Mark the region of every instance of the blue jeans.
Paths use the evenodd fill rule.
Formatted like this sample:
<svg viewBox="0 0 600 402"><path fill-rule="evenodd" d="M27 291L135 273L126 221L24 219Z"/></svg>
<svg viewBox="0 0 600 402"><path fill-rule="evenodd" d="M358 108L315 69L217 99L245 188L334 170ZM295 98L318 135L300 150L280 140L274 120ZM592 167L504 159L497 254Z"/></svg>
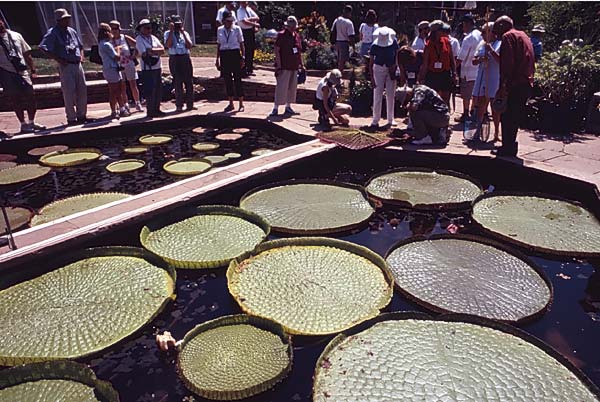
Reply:
<svg viewBox="0 0 600 402"><path fill-rule="evenodd" d="M147 113L148 117L155 117L160 111L160 105L162 97L161 69L157 69L153 70L144 70L140 71L140 75L143 88L143 92L146 102Z"/></svg>

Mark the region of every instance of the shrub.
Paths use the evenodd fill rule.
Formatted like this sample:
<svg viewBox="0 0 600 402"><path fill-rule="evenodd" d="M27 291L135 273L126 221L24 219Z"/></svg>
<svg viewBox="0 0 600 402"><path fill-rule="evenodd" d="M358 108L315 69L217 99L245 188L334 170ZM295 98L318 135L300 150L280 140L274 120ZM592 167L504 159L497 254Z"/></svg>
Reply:
<svg viewBox="0 0 600 402"><path fill-rule="evenodd" d="M317 11L313 11L310 15L300 19L299 24L298 31L304 40L309 41L314 41L322 43L329 43L330 31L327 25L327 21L324 16L320 15Z"/></svg>
<svg viewBox="0 0 600 402"><path fill-rule="evenodd" d="M305 64L306 68L310 69L325 70L329 70L335 68L337 64L336 57L335 53L330 49L330 46L317 42L309 42L309 46L308 51L306 55L306 60Z"/></svg>
<svg viewBox="0 0 600 402"><path fill-rule="evenodd" d="M258 9L258 15L260 18L260 25L268 29L274 28L278 30L283 28L283 25L288 16L294 15L294 8L290 3L268 2L260 2Z"/></svg>
<svg viewBox="0 0 600 402"><path fill-rule="evenodd" d="M275 59L275 55L272 51L270 52L263 51L262 49L256 49L255 52L254 56L254 60L256 63L263 64L268 64L273 63Z"/></svg>
<svg viewBox="0 0 600 402"><path fill-rule="evenodd" d="M555 104L568 104L573 105L580 104L587 105L595 92L600 91L600 51L596 51L590 46L579 47L575 46L563 46L557 52L546 53L536 67L536 81L544 93L546 99Z"/></svg>
<svg viewBox="0 0 600 402"><path fill-rule="evenodd" d="M272 53L274 49L274 45L272 41L267 40L265 34L268 30L264 28L261 28L255 35L256 45L256 49L259 49L265 52L270 52Z"/></svg>

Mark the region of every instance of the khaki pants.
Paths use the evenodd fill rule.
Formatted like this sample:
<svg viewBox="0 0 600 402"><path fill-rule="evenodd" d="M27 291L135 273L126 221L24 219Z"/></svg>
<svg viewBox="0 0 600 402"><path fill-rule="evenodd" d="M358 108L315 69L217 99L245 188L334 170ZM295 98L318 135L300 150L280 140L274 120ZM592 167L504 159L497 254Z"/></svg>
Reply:
<svg viewBox="0 0 600 402"><path fill-rule="evenodd" d="M414 130L414 139L421 139L429 135L435 140L439 135L440 128L448 127L450 117L448 113L443 114L439 112L427 110L421 110L419 111L410 112L410 118L412 122Z"/></svg>
<svg viewBox="0 0 600 402"><path fill-rule="evenodd" d="M388 67L375 64L373 66L373 76L376 86L376 87L373 91L373 114L372 125L378 125L381 115L382 102L384 90L385 88L387 106L386 110L388 123L390 124L394 122L395 91L396 91L396 81L391 79Z"/></svg>
<svg viewBox="0 0 600 402"><path fill-rule="evenodd" d="M61 85L67 120L72 121L85 118L87 113L87 91L85 75L82 65L80 63L76 64L59 65L59 72Z"/></svg>
<svg viewBox="0 0 600 402"><path fill-rule="evenodd" d="M296 70L281 70L276 78L277 83L276 87L275 96L275 105L277 106L289 104L296 102L297 86L297 74L298 74Z"/></svg>

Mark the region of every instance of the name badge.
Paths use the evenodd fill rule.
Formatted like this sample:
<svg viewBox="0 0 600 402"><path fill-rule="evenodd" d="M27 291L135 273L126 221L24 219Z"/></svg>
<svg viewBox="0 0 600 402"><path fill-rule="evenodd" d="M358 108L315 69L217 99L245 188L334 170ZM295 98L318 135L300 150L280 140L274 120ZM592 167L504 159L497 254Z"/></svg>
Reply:
<svg viewBox="0 0 600 402"><path fill-rule="evenodd" d="M435 62L434 64L434 68L437 69L442 69L442 63L440 62Z"/></svg>
<svg viewBox="0 0 600 402"><path fill-rule="evenodd" d="M298 53L298 49L295 47L293 47L293 54L297 54Z"/></svg>
<svg viewBox="0 0 600 402"><path fill-rule="evenodd" d="M416 75L414 72L409 72L407 73L408 79L415 79Z"/></svg>

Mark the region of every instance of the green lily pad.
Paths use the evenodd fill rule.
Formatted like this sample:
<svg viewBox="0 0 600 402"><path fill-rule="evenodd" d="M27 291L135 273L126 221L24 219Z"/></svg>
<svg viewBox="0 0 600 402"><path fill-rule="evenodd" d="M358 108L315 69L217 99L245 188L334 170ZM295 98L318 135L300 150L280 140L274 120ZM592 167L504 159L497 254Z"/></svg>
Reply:
<svg viewBox="0 0 600 402"><path fill-rule="evenodd" d="M199 159L185 158L168 162L163 165L163 169L168 173L175 175L195 175L203 173L209 170L212 166L212 162L206 158Z"/></svg>
<svg viewBox="0 0 600 402"><path fill-rule="evenodd" d="M139 142L144 145L160 145L165 144L172 141L173 137L172 135L164 134L149 134L151 135L146 135L142 136L139 138Z"/></svg>
<svg viewBox="0 0 600 402"><path fill-rule="evenodd" d="M121 193L111 193L95 193L83 194L58 200L44 206L32 219L31 224L33 226L39 225L94 208L106 204L129 197L129 194Z"/></svg>
<svg viewBox="0 0 600 402"><path fill-rule="evenodd" d="M20 229L28 224L31 220L35 213L31 208L19 206L9 206L5 208L7 214L10 227L13 232ZM7 233L8 229L5 222L4 217L0 214L0 235Z"/></svg>
<svg viewBox="0 0 600 402"><path fill-rule="evenodd" d="M119 174L132 172L140 169L146 165L145 161L137 159L125 159L123 160L115 161L106 166L107 170L112 173L119 173Z"/></svg>
<svg viewBox="0 0 600 402"><path fill-rule="evenodd" d="M192 145L192 148L197 151L202 152L207 152L215 150L219 148L221 146L217 143L205 142L201 142Z"/></svg>
<svg viewBox="0 0 600 402"><path fill-rule="evenodd" d="M76 166L93 162L97 160L102 156L102 152L95 148L74 148L61 151L56 151L48 153L40 157L40 163L48 166L57 167L65 167Z"/></svg>
<svg viewBox="0 0 600 402"><path fill-rule="evenodd" d="M22 164L6 169L0 170L0 185L12 185L21 183L39 178L47 174L52 170L48 167L42 166L35 164Z"/></svg>

